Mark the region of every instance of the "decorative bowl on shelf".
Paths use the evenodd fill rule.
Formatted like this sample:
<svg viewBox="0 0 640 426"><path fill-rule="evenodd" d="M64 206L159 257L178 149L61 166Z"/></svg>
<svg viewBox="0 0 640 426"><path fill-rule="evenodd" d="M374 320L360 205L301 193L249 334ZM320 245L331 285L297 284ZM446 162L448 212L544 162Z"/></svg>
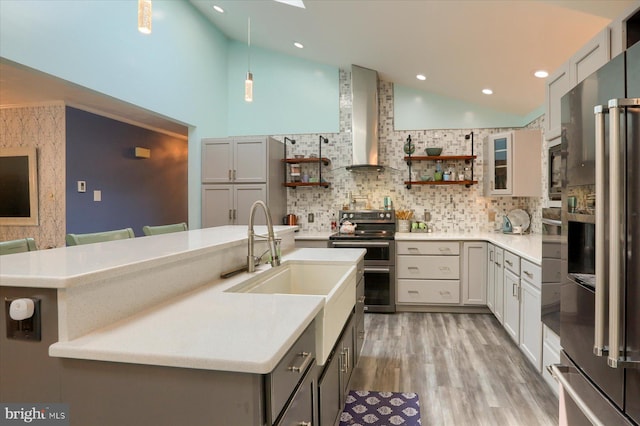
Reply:
<svg viewBox="0 0 640 426"><path fill-rule="evenodd" d="M425 149L427 156L439 156L442 152L442 148L427 148Z"/></svg>
<svg viewBox="0 0 640 426"><path fill-rule="evenodd" d="M305 157L305 155L300 154L296 154L295 153L294 158L300 159Z"/></svg>
<svg viewBox="0 0 640 426"><path fill-rule="evenodd" d="M429 175L422 175L421 177L421 181L433 181L433 176Z"/></svg>

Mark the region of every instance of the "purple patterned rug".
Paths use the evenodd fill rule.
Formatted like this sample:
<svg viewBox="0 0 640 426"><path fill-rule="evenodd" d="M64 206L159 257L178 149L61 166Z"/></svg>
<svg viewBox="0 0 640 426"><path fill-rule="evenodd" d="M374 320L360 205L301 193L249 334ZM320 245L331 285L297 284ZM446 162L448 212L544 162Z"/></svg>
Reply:
<svg viewBox="0 0 640 426"><path fill-rule="evenodd" d="M346 399L345 406L340 418L340 426L412 426L421 425L420 414L420 407L418 395L414 393L380 392L366 391L350 391Z"/></svg>

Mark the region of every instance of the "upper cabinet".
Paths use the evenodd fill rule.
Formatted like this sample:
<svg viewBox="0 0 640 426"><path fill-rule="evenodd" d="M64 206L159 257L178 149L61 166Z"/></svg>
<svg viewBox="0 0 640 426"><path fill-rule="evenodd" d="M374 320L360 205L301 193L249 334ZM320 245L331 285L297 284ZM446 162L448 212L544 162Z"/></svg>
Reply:
<svg viewBox="0 0 640 426"><path fill-rule="evenodd" d="M245 137L241 138L202 139L202 183L264 183L267 179L267 137Z"/></svg>
<svg viewBox="0 0 640 426"><path fill-rule="evenodd" d="M485 139L483 173L484 185L484 196L541 196L541 173L542 139L540 130L520 130L490 135Z"/></svg>
<svg viewBox="0 0 640 426"><path fill-rule="evenodd" d="M611 54L610 29L605 28L586 44L548 78L546 92L545 106L546 110L545 119L545 139L549 141L559 137L561 133L561 98L572 88L609 61Z"/></svg>
<svg viewBox="0 0 640 426"><path fill-rule="evenodd" d="M565 63L551 75L548 78L546 89L546 95L545 104L546 108L545 121L545 136L547 140L553 140L561 135L561 97L568 92L571 87L571 82L569 68L569 63Z"/></svg>

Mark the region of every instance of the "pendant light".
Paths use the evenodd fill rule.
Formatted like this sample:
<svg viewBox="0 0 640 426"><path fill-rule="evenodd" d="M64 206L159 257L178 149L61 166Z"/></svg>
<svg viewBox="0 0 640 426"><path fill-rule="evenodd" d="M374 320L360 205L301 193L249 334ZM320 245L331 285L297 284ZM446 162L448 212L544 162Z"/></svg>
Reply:
<svg viewBox="0 0 640 426"><path fill-rule="evenodd" d="M152 0L138 0L138 29L140 33L146 34L150 34L152 30Z"/></svg>
<svg viewBox="0 0 640 426"><path fill-rule="evenodd" d="M245 85L245 102L253 102L253 76L250 70L250 41L251 37L250 22L250 16L248 19L248 71L246 76Z"/></svg>

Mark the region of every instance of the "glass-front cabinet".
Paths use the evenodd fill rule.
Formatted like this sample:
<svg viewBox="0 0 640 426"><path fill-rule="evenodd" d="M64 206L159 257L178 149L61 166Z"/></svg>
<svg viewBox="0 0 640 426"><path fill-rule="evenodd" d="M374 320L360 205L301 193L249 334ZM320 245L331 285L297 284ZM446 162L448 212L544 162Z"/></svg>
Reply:
<svg viewBox="0 0 640 426"><path fill-rule="evenodd" d="M540 196L542 183L541 178L542 136L540 130L518 130L514 131L494 134L488 136L484 139L483 188L485 196Z"/></svg>
<svg viewBox="0 0 640 426"><path fill-rule="evenodd" d="M502 194L500 193L510 194L511 174L511 134L503 134L492 136L490 145L492 150L493 163L491 171L492 187L493 194Z"/></svg>

